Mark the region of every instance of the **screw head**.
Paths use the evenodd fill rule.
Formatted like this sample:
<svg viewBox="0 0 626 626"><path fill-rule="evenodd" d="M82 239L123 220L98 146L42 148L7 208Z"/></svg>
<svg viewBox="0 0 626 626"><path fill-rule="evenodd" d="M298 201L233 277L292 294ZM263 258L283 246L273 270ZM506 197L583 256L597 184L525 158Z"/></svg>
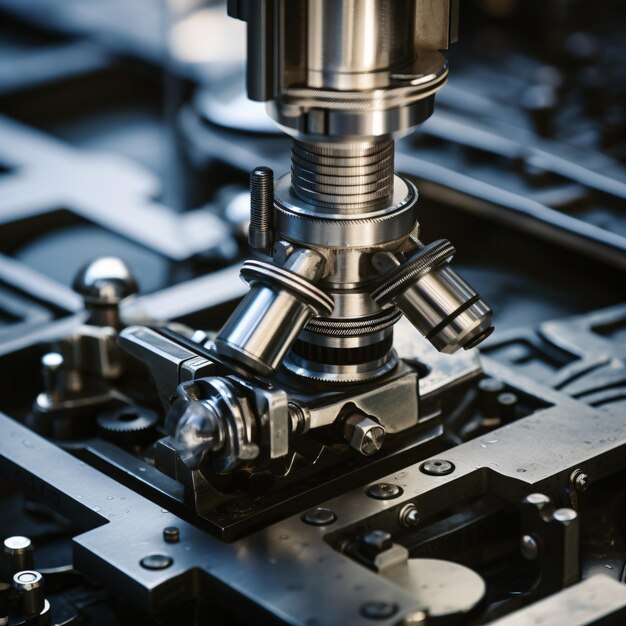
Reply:
<svg viewBox="0 0 626 626"><path fill-rule="evenodd" d="M525 498L525 502L533 505L540 510L547 507L551 505L551 501L549 497L545 494L541 493L531 493Z"/></svg>
<svg viewBox="0 0 626 626"><path fill-rule="evenodd" d="M179 542L180 538L180 532L178 527L171 526L173 527L168 527L164 528L163 533L163 537L165 542L170 543L175 543Z"/></svg>
<svg viewBox="0 0 626 626"><path fill-rule="evenodd" d="M305 513L302 517L302 521L310 525L317 526L324 526L332 524L337 518L335 513L330 509L323 507L317 507Z"/></svg>
<svg viewBox="0 0 626 626"><path fill-rule="evenodd" d="M563 524L563 525L567 525L574 521L579 517L576 511L570 508L561 508L554 511L553 515L553 519Z"/></svg>
<svg viewBox="0 0 626 626"><path fill-rule="evenodd" d="M374 620L381 620L389 618L396 614L398 610L398 606L394 603L383 601L369 601L360 606L360 612L363 617Z"/></svg>
<svg viewBox="0 0 626 626"><path fill-rule="evenodd" d="M424 462L420 465L420 471L428 475L435 476L442 476L447 475L453 472L455 468L453 463L444 459L431 459Z"/></svg>
<svg viewBox="0 0 626 626"><path fill-rule="evenodd" d="M367 489L366 493L369 497L380 500L386 500L398 498L403 493L403 489L399 486L391 483L377 483L372 485Z"/></svg>
<svg viewBox="0 0 626 626"><path fill-rule="evenodd" d="M590 476L578 469L571 474L570 479L570 484L576 491L583 492L587 490L591 482Z"/></svg>
<svg viewBox="0 0 626 626"><path fill-rule="evenodd" d="M420 518L418 510L414 504L410 503L402 508L399 514L398 520L400 525L407 528L416 526L419 524Z"/></svg>
<svg viewBox="0 0 626 626"><path fill-rule="evenodd" d="M539 553L539 545L535 537L529 534L526 534L521 537L520 544L520 550L523 557L528 560L534 560L538 557Z"/></svg>
<svg viewBox="0 0 626 626"><path fill-rule="evenodd" d="M173 564L173 559L167 555L159 554L152 554L145 557L141 559L140 564L143 568L150 570L161 570L165 569L169 567Z"/></svg>
<svg viewBox="0 0 626 626"><path fill-rule="evenodd" d="M385 429L373 419L359 415L355 415L347 418L344 427L344 435L351 447L366 456L370 456L378 452L382 447L386 434Z"/></svg>

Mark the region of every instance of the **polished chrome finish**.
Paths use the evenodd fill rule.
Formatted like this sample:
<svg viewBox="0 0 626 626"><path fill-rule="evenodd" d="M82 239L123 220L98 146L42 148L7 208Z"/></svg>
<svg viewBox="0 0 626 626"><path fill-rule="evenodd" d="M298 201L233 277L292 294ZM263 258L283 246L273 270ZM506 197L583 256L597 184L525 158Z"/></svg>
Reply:
<svg viewBox="0 0 626 626"><path fill-rule="evenodd" d="M439 351L451 354L462 348L468 349L477 345L492 332L492 311L480 298L476 291L448 266L455 249L444 239L422 248L403 264L391 254L380 253L374 256L374 265L385 277L372 296L382 306L391 303L398 307L413 324Z"/></svg>
<svg viewBox="0 0 626 626"><path fill-rule="evenodd" d="M391 75L389 86L368 91L337 91L330 89L319 89L306 86L294 86L285 90L281 99L269 101L267 108L269 113L285 132L298 139L309 142L326 142L336 140L358 141L362 139L398 137L408 133L412 128L428 119L434 111L434 96L446 83L448 76L448 66L444 56L435 51L424 51L406 71Z"/></svg>
<svg viewBox="0 0 626 626"><path fill-rule="evenodd" d="M0 576L4 579L9 579L17 572L34 568L34 552L32 542L29 537L19 536L10 536L3 541L2 552L0 559Z"/></svg>
<svg viewBox="0 0 626 626"><path fill-rule="evenodd" d="M198 467L205 453L217 451L223 445L224 429L220 420L220 415L214 403L209 400L191 401L181 407L182 414L177 418L174 435L174 443L179 452L181 461L194 470ZM174 404L173 411L177 410L178 406ZM168 420L173 419L169 414Z"/></svg>
<svg viewBox="0 0 626 626"><path fill-rule="evenodd" d="M384 428L377 422L369 417L362 415L356 414L350 416L345 419L343 431L344 437L351 447L355 450L366 456L370 456L380 451L383 445L386 433Z"/></svg>
<svg viewBox="0 0 626 626"><path fill-rule="evenodd" d="M314 205L340 210L345 207L352 210L388 204L393 193L394 177L393 142L389 141L378 144L306 144L294 141L292 152L292 192L301 199Z"/></svg>
<svg viewBox="0 0 626 626"><path fill-rule="evenodd" d="M391 373L398 364L398 357L396 352L392 349L384 356L376 360L363 363L351 364L332 364L312 361L297 355L291 350L284 362L284 367L297 376L318 382L333 383L360 383L377 379Z"/></svg>
<svg viewBox="0 0 626 626"><path fill-rule="evenodd" d="M254 415L249 401L233 381L217 377L209 377L182 384L178 391L179 398L173 403L166 419L166 425L170 431L174 431L176 444L182 461L192 469L197 468L205 454L210 453L210 467L218 473L229 472L241 464L255 459L259 454L259 446L254 441Z"/></svg>
<svg viewBox="0 0 626 626"><path fill-rule="evenodd" d="M314 315L327 314L332 311L332 300L312 284L311 280L318 280L324 268L324 258L315 251L302 249L294 251L283 268L262 262L249 262L241 272L251 285L251 290L239 305L215 339L215 348L219 354L263 375L269 375L277 369L300 332Z"/></svg>
<svg viewBox="0 0 626 626"><path fill-rule="evenodd" d="M44 583L43 576L38 571L30 570L24 570L14 574L12 581L12 586L16 593L18 614L26 618L38 616L43 612L46 606L46 601L44 595ZM41 623L50 623L49 619Z"/></svg>
<svg viewBox="0 0 626 626"><path fill-rule="evenodd" d="M289 370L301 376L323 382L347 382L364 381L377 378L391 371L397 362L393 348L393 326L400 318L401 312L394 308L390 308L371 315L353 318L337 317L317 318L311 321L300 335L286 360L285 365Z"/></svg>
<svg viewBox="0 0 626 626"><path fill-rule="evenodd" d="M50 352L43 355L41 359L42 373L45 394L49 397L51 402L58 402L61 398L65 389L64 370L64 360L62 355L56 352Z"/></svg>
<svg viewBox="0 0 626 626"><path fill-rule="evenodd" d="M84 299L85 307L89 313L88 322L95 325L120 327L119 313L119 305L122 300L137 293L138 285L132 273L124 261L116 257L99 257L86 264L78 273L74 280L73 287Z"/></svg>
<svg viewBox="0 0 626 626"><path fill-rule="evenodd" d="M411 3L403 0L350 0L339 2L335 0L318 0L308 3L307 38L307 83L312 87L342 90L362 90L383 87L388 83L390 68L406 65L413 61L414 51L414 35L406 26L411 17Z"/></svg>
<svg viewBox="0 0 626 626"><path fill-rule="evenodd" d="M271 249L273 242L273 209L274 197L273 193L274 179L273 171L269 167L260 166L251 171L250 178L250 224L248 234L249 245L254 249L261 252L266 252Z"/></svg>
<svg viewBox="0 0 626 626"><path fill-rule="evenodd" d="M303 201L291 192L291 176L283 176L277 180L275 188L276 227L280 237L300 244L323 247L328 249L365 248L381 245L404 238L412 232L417 223L417 191L412 183L398 177L394 177L394 187L391 201L386 207L372 207L365 210L357 204L353 209L346 206L340 210L321 207Z"/></svg>
<svg viewBox="0 0 626 626"><path fill-rule="evenodd" d="M284 0L268 3L230 0L229 8L232 15L248 22L248 94L252 99L268 102L270 115L292 136L309 141L353 141L359 138L386 137L405 132L431 115L435 93L446 83L447 65L439 50L445 49L455 38L457 4L449 1L417 0L315 0L308 2Z"/></svg>
<svg viewBox="0 0 626 626"><path fill-rule="evenodd" d="M380 311L376 314L370 316L355 318L350 318L346 317L340 318L315 318L310 321L305 328L305 332L313 333L327 337L348 338L367 336L384 330L393 326L401 318L401 312L394 308L389 308Z"/></svg>

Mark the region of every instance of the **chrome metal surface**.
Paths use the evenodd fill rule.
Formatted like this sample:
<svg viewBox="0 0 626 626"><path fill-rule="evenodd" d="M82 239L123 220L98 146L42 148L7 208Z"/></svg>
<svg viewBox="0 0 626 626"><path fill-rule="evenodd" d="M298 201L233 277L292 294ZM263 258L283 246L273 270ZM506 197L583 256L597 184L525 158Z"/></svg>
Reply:
<svg viewBox="0 0 626 626"><path fill-rule="evenodd" d="M324 268L324 258L312 250L298 250L291 255L283 268L265 263L249 261L242 271L250 282L252 288L214 340L215 347L219 354L263 375L268 375L276 371L301 331L315 314L330 313L332 309L332 301L309 281L319 279ZM250 270L247 274L246 267Z"/></svg>
<svg viewBox="0 0 626 626"><path fill-rule="evenodd" d="M448 263L454 253L454 249L449 242L442 240L423 247L404 263L389 253L378 253L374 258L374 264L384 278L372 295L381 306L391 302L398 307L417 329L441 352L452 354L462 347L466 349L474 347L490 335L493 329L491 309L465 281L449 267Z"/></svg>
<svg viewBox="0 0 626 626"><path fill-rule="evenodd" d="M280 1L256 6L245 1L230 3L231 14L248 22L248 93L251 98L268 102L270 114L289 133L301 139L314 140L388 136L408 130L412 126L425 120L432 113L433 96L445 83L447 72L445 60L437 51L446 48L455 37L456 5L448 2L434 4L426 0L348 0L341 2L318 0L309 3Z"/></svg>
<svg viewBox="0 0 626 626"><path fill-rule="evenodd" d="M250 223L248 231L248 242L252 248L263 252L271 249L273 242L273 186L274 182L272 169L261 166L254 169L250 174Z"/></svg>
<svg viewBox="0 0 626 626"><path fill-rule="evenodd" d="M334 209L340 213L345 206L352 213L357 209L388 204L393 193L394 181L394 162L393 158L394 146L392 141L376 144L313 144L294 141L292 152L292 165L291 180L293 193L301 199L314 205Z"/></svg>
<svg viewBox="0 0 626 626"><path fill-rule="evenodd" d="M605 17L616 4L543 3L476 2L463 27L476 34L453 62L459 81L442 91L449 69L440 52L456 38L456 0L228 0L230 12L248 22L248 88L292 137L287 140L241 106L240 68L189 60L207 45L218 48L214 7L202 2L169 2L172 11L189 11L172 32L173 64L161 48L145 52L143 19L127 19L151 3L95 3L87 9L79 0L0 0L0 42L10 61L0 64L0 106L23 123L0 118L0 362L5 366L0 381L0 413L0 529L6 538L0 570L0 625L21 621L19 602L9 591L14 569L35 578L34 563L16 563L29 535L53 605L39 595L31 623L105 622L107 626L277 623L309 626L568 623L588 626L625 621L623 514L626 436L626 306L617 306L624 282L613 268L623 267L624 122L618 76L624 65L621 15L609 29ZM143 292L131 298L131 280L102 267L74 293L51 261L81 265L87 260L73 244L95 229L109 238L93 255L135 251ZM475 349L491 330L491 311L451 266L452 247L420 243L448 234L458 247L462 271L494 307L499 331ZM163 81L176 153L160 159ZM446 109L411 140L394 141L432 113L435 94ZM292 172L273 183L264 167L254 169L250 197L243 184L248 171L263 161L276 172L287 171L292 138ZM257 255L241 269L250 293L236 275L247 235ZM235 37L210 59L240 59ZM13 64L22 36L39 47ZM161 160L178 174L160 185ZM143 124L157 116L159 142ZM178 213L169 210L178 186L183 190ZM112 20L105 11L123 4L123 19ZM206 94L178 106L191 87ZM151 154L142 168L131 163L143 149ZM58 549L66 563L45 568ZM124 158L96 153L100 149L124 152ZM571 29L601 32L601 40Z"/></svg>
<svg viewBox="0 0 626 626"><path fill-rule="evenodd" d="M373 208L365 212L357 208L357 213L329 210L298 200L291 192L291 181L289 176L283 176L277 180L275 192L276 200L276 225L281 237L304 245L343 249L372 247L401 239L412 232L417 222L417 192L413 184L396 176L394 180L394 189L391 204L383 208Z"/></svg>

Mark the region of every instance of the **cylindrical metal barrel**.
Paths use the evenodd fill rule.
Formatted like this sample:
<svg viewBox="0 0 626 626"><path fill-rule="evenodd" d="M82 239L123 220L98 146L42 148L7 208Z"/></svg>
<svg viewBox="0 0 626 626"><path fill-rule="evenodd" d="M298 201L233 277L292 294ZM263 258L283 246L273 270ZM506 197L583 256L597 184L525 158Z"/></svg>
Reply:
<svg viewBox="0 0 626 626"><path fill-rule="evenodd" d="M308 85L312 87L355 90L370 89L386 85L389 81L387 72L392 68L411 63L415 57L415 31L412 27L413 17L412 2L408 0L313 0L308 3L307 52Z"/></svg>
<svg viewBox="0 0 626 626"><path fill-rule="evenodd" d="M319 278L324 266L324 259L319 253L308 249L300 249L293 253L282 268L268 263L250 261L243 265L242 274L251 284L251 289L216 337L215 346L219 354L263 375L269 375L276 370L306 324L316 314L332 310L332 300L311 283Z"/></svg>
<svg viewBox="0 0 626 626"><path fill-rule="evenodd" d="M17 594L17 600L18 613L22 616L30 616L39 615L43 610L45 606L44 587L43 577L39 572L31 570L24 570L16 573L13 577L13 587Z"/></svg>
<svg viewBox="0 0 626 626"><path fill-rule="evenodd" d="M456 249L446 240L440 240L425 246L418 242L420 249L403 263L393 255L386 253L377 253L373 259L374 265L384 277L372 294L375 301L382 306L393 304L400 310L437 350L450 354L461 348L468 349L477 345L493 332L491 308L480 298L478 293L455 272L448 264Z"/></svg>
<svg viewBox="0 0 626 626"><path fill-rule="evenodd" d="M2 572L3 578L10 580L16 572L24 570L31 570L34 566L34 553L32 543L29 538L22 536L12 536L5 539L3 543L2 566Z"/></svg>

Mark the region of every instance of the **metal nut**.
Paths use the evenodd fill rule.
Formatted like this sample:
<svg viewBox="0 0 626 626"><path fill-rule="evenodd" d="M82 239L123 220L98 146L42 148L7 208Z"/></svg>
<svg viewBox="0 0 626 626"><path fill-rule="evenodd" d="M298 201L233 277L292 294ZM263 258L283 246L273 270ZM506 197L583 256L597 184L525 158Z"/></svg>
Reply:
<svg viewBox="0 0 626 626"><path fill-rule="evenodd" d="M382 447L385 438L386 432L382 426L372 419L361 415L355 415L346 419L344 426L344 437L352 448L364 455L369 456L378 452Z"/></svg>

